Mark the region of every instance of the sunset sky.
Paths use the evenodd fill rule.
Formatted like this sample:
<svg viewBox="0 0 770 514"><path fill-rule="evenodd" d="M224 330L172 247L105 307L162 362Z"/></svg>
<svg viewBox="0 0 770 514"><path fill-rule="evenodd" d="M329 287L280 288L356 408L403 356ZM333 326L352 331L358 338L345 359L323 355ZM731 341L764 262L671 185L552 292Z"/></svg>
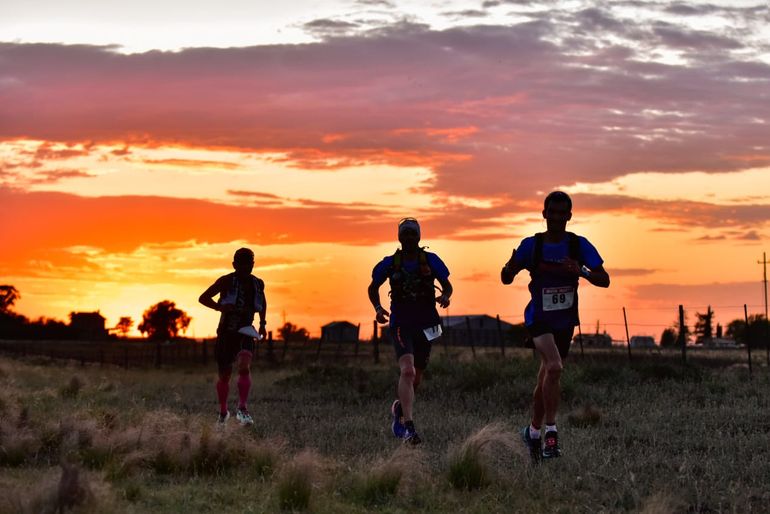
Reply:
<svg viewBox="0 0 770 514"><path fill-rule="evenodd" d="M449 314L490 314L518 324L527 300L526 273L506 288L499 283L499 270L521 238L546 229L540 213L544 194L557 187L573 194L573 231L588 237L600 251L613 282L609 290L581 287L582 330L593 332L597 322L617 339L624 337L622 307L627 309L632 333L656 336L674 321L680 302L687 309L690 323L711 304L720 323L764 310L761 260L770 243L770 8L765 0L654 1L510 0L419 2L376 0L267 2L261 1L188 2L11 0L3 3L0 35L0 284L13 284L22 295L14 309L27 316L66 319L70 311L101 311L111 327L124 315L138 323L145 308L169 298L193 317L188 336L212 336L219 314L198 304L197 298L217 277L230 271L233 251L244 245L256 251L255 273L266 281L269 329L275 330L285 319L320 334L320 325L336 319L361 323L363 337L370 337L373 312L365 295L373 265L398 247L395 223L405 215L420 218L424 243L447 263L455 290Z"/></svg>

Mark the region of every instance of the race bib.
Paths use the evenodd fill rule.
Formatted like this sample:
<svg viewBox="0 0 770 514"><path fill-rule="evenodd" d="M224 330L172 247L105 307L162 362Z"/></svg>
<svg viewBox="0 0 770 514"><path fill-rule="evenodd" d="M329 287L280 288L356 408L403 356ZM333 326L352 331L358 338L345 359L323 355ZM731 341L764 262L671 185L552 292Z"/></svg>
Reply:
<svg viewBox="0 0 770 514"><path fill-rule="evenodd" d="M436 339L442 335L442 329L441 325L435 325L437 326L430 327L423 330L423 332L427 340L431 341Z"/></svg>
<svg viewBox="0 0 770 514"><path fill-rule="evenodd" d="M542 303L544 311L555 311L568 309L573 306L575 294L575 289L571 286L566 286L562 287L557 287L543 288L542 293Z"/></svg>

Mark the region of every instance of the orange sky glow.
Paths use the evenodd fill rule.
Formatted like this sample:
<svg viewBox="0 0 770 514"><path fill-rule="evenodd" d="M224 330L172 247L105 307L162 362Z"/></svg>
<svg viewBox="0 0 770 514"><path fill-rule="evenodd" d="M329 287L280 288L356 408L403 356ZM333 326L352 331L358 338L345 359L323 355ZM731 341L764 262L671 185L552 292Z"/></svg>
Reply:
<svg viewBox="0 0 770 514"><path fill-rule="evenodd" d="M545 228L541 215L543 194L558 188L571 193L574 203L571 230L589 238L600 252L613 282L608 290L581 286L582 331L607 330L616 339L624 338L622 307L627 309L631 335L659 335L676 320L678 304L684 304L691 324L710 304L723 325L743 314L764 312L761 259L770 239L770 50L755 19L770 16L770 8L717 6L695 1L684 15L702 21L713 15L734 25L663 22L652 16L630 25L622 10L562 10L547 19L534 10L505 22L436 27L397 21L352 33L314 33L312 41L122 53L107 45L0 41L0 284L13 284L22 295L14 310L27 316L66 319L70 312L99 310L113 327L122 315L139 322L145 308L168 298L193 317L187 336L212 337L219 315L198 304L197 298L217 277L230 271L233 251L244 245L256 252L255 274L266 280L269 329L276 330L285 319L319 335L321 325L337 319L361 324L364 339L371 335L373 312L365 294L373 265L397 249L396 222L407 215L422 221L422 243L448 263L455 292L448 314L498 314L508 322L521 323L528 293L525 273L506 288L499 283L499 269L521 239Z"/></svg>

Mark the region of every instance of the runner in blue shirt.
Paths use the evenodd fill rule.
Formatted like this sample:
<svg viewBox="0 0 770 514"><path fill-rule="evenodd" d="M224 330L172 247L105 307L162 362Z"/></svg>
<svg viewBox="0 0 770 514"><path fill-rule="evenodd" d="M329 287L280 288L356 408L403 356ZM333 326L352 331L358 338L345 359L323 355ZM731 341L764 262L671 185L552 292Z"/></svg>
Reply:
<svg viewBox="0 0 770 514"><path fill-rule="evenodd" d="M400 369L398 388L398 397L391 406L393 435L411 444L418 444L422 441L415 428L413 417L414 394L429 360L432 345L436 343L441 333L441 321L435 303L444 308L448 307L453 289L448 279L449 270L438 256L419 247L420 237L420 226L415 218L404 218L398 224L398 237L402 247L394 255L386 257L374 267L368 291L369 298L376 311L376 318L379 323L389 323L389 332ZM387 279L390 285L391 307L390 312L381 305L379 288ZM441 287L441 293L437 298L433 281L438 281Z"/></svg>
<svg viewBox="0 0 770 514"><path fill-rule="evenodd" d="M511 283L517 273L525 269L530 272L529 288L531 299L525 310L525 323L536 351L540 354L541 360L537 383L533 396L533 410L531 424L521 430L521 436L535 464L542 458L560 457L556 419L560 396L560 380L563 363L567 356L575 325L579 325L578 310L578 281L581 276L595 286L607 288L611 281L603 266L603 260L593 245L585 238L566 231L566 225L572 216L572 201L566 193L555 190L545 198L542 214L547 224L547 232L523 239L501 271L501 281L506 285ZM545 435L541 439L541 425L545 422Z"/></svg>

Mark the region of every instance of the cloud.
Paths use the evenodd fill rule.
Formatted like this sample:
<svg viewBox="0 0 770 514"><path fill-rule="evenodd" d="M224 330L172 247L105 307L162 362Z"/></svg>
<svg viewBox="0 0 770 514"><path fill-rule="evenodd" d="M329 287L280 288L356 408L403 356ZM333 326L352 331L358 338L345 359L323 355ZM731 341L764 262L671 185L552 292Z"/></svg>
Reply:
<svg viewBox="0 0 770 514"><path fill-rule="evenodd" d="M634 268L613 268L610 270L612 277L627 276L644 276L653 274L661 270L656 269Z"/></svg>
<svg viewBox="0 0 770 514"><path fill-rule="evenodd" d="M616 212L637 213L645 217L654 219L673 226L673 230L680 226L723 229L727 227L739 227L748 228L766 224L770 218L770 204L721 205L689 200L678 200L668 201L643 199L620 195L596 195L579 193L572 195L575 210L590 213L601 213Z"/></svg>
<svg viewBox="0 0 770 514"><path fill-rule="evenodd" d="M376 163L429 166L436 175L429 188L437 194L526 198L559 184L602 182L633 172L734 171L770 165L770 102L766 101L770 67L763 59L755 19L767 17L769 10L719 10L726 26L706 32L676 21L650 18L629 23L622 11L609 5L573 12L555 9L526 13L532 20L507 26L484 25L436 30L407 19L368 31L347 20L317 19L305 26L333 36L316 43L216 49L204 48L122 55L109 46L2 43L0 49L4 78L0 118L0 139L29 138L68 142L118 143L124 145L176 145L280 153L297 166L325 170ZM645 3L647 9L665 10L666 3ZM667 55L679 56L678 65L665 61ZM472 132L453 132L471 126Z"/></svg>

